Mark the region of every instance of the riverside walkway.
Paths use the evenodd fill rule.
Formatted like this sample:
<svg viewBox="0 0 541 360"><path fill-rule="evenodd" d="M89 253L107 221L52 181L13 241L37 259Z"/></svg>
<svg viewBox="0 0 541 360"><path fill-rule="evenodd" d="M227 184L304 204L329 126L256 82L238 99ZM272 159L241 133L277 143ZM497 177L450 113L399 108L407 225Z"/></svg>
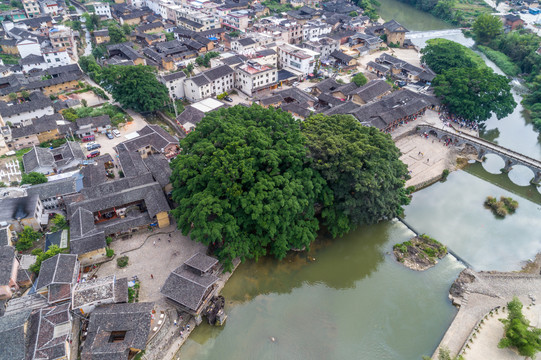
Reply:
<svg viewBox="0 0 541 360"><path fill-rule="evenodd" d="M541 161L527 156L509 149L495 144L483 139L455 130L448 130L445 128L439 128L431 125L421 124L417 126L418 132L424 132L435 136L439 139L444 140L450 139L453 145L458 146L464 144L469 145L476 149L478 156L478 161L481 161L486 154L495 154L499 156L504 160L505 164L503 171L508 173L514 165L521 165L526 167L532 171L535 177L530 182L538 185L541 180Z"/></svg>

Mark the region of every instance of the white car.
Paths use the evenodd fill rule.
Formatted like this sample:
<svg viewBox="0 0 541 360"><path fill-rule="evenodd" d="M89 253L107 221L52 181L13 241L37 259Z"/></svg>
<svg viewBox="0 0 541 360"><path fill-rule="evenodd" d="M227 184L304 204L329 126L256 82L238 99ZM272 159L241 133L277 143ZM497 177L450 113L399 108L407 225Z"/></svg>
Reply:
<svg viewBox="0 0 541 360"><path fill-rule="evenodd" d="M297 87L299 84L299 82L295 82L291 85L294 87Z"/></svg>
<svg viewBox="0 0 541 360"><path fill-rule="evenodd" d="M121 136L119 131L115 129L113 129L112 132L115 137L119 137Z"/></svg>
<svg viewBox="0 0 541 360"><path fill-rule="evenodd" d="M89 142L85 143L85 146L88 147L95 145L97 143L94 141Z"/></svg>

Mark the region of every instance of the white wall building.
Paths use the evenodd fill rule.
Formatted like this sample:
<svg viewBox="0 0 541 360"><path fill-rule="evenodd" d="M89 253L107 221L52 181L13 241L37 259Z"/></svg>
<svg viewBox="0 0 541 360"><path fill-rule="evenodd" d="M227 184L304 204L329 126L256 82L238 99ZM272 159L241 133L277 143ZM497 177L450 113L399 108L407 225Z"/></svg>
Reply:
<svg viewBox="0 0 541 360"><path fill-rule="evenodd" d="M35 55L40 56L41 54L41 48L39 43L37 39L35 38L26 38L28 39L23 39L17 42L17 48L22 59L30 55Z"/></svg>
<svg viewBox="0 0 541 360"><path fill-rule="evenodd" d="M164 75L159 78L159 81L165 85L168 89L169 95L172 99L180 99L184 97L184 83L186 76L184 72L180 71L175 73Z"/></svg>
<svg viewBox="0 0 541 360"><path fill-rule="evenodd" d="M298 75L306 76L313 72L314 67L319 58L319 53L308 49L304 49L293 45L286 44L278 47L278 61L279 67L284 68Z"/></svg>
<svg viewBox="0 0 541 360"><path fill-rule="evenodd" d="M309 21L303 25L302 32L303 30L303 41L314 41L325 35L329 34L332 30L332 26L324 22L315 20L316 21Z"/></svg>
<svg viewBox="0 0 541 360"><path fill-rule="evenodd" d="M69 55L67 49L55 49L48 47L42 49L42 55L44 59L47 64L47 68L60 66L63 65L70 65L73 61Z"/></svg>
<svg viewBox="0 0 541 360"><path fill-rule="evenodd" d="M222 65L204 72L196 76L189 78L184 81L184 92L186 98L193 102L209 97L218 95L231 90L234 86L234 70L227 65Z"/></svg>
<svg viewBox="0 0 541 360"><path fill-rule="evenodd" d="M86 4L87 8L89 5L93 6L95 10L94 13L102 17L107 17L108 19L112 19L112 16L110 6L108 3L94 2Z"/></svg>
<svg viewBox="0 0 541 360"><path fill-rule="evenodd" d="M248 96L252 96L258 92L269 89L277 84L277 69L266 65L262 65L254 61L248 61L247 63L239 66L235 69L235 87Z"/></svg>

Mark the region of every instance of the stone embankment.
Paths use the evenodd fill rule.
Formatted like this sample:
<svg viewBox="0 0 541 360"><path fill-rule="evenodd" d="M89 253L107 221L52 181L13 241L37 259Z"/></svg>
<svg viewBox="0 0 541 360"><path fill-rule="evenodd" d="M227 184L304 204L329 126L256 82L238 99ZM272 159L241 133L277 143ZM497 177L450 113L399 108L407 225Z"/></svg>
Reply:
<svg viewBox="0 0 541 360"><path fill-rule="evenodd" d="M464 347L476 325L485 315L498 306L503 307L515 296L524 299L531 297L541 298L541 278L538 266L527 266L528 269L538 270L533 274L522 272L512 273L490 272L476 272L470 269L464 269L451 287L449 296L454 305L460 307L458 312L435 352L432 358L437 359L439 348L443 346L449 349L453 356L457 355Z"/></svg>

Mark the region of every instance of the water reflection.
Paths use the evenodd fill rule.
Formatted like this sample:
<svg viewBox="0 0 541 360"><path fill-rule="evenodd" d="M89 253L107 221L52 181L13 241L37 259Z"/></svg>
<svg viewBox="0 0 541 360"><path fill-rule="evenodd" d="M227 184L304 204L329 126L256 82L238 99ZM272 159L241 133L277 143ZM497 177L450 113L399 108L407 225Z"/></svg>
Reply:
<svg viewBox="0 0 541 360"><path fill-rule="evenodd" d="M269 293L288 294L294 289L303 286L304 284L315 285L321 284L332 289L342 290L354 287L356 282L370 275L384 259L381 239L386 237L390 225L386 222L365 229L362 233L352 233L340 239L319 238L312 246L310 251L289 254L284 260L278 261L269 257L262 258L258 262L250 261L243 265L244 278L242 283L237 283L238 289L230 288L228 300L239 302L251 301L256 296ZM342 265L334 266L337 261ZM282 280L288 278L287 283Z"/></svg>

